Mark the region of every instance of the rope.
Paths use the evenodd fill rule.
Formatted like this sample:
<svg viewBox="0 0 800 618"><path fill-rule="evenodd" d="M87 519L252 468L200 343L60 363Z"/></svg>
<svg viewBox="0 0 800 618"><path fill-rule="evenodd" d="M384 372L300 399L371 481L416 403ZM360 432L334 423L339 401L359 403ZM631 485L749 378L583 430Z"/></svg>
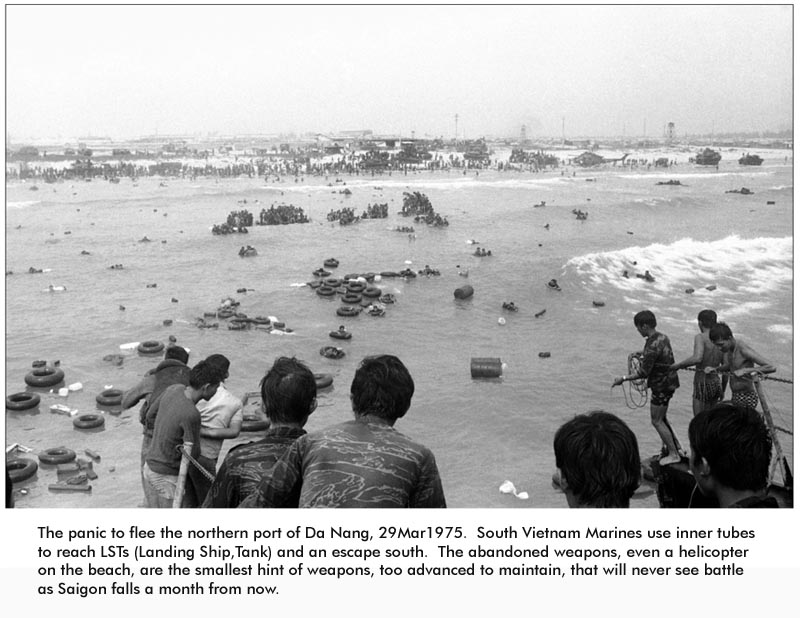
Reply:
<svg viewBox="0 0 800 618"><path fill-rule="evenodd" d="M183 449L183 445L177 445L176 449L180 451L183 457L184 457L193 465L211 482L215 481L215 476L205 469L205 468Z"/></svg>
<svg viewBox="0 0 800 618"><path fill-rule="evenodd" d="M629 380L627 391L623 382L622 390L625 400L626 407L630 409L635 409L643 407L647 404L648 396L646 382L644 378L638 378L633 380ZM628 355L628 373L632 375L638 375L641 367L641 352L635 352Z"/></svg>
<svg viewBox="0 0 800 618"><path fill-rule="evenodd" d="M774 377L766 375L762 375L761 379L774 381L789 384L793 384L792 380ZM684 368L681 368L681 370L686 371L690 371L694 373L701 371L693 368L688 367ZM722 376L723 375L731 376L733 372L727 371L729 372L716 371L717 374Z"/></svg>

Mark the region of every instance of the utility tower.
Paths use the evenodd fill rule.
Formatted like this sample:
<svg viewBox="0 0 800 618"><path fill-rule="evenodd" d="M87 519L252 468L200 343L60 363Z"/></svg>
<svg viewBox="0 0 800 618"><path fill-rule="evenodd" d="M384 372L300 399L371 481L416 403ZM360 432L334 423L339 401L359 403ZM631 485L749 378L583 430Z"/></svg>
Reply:
<svg viewBox="0 0 800 618"><path fill-rule="evenodd" d="M455 114L455 140L457 144L458 138L458 114Z"/></svg>
<svg viewBox="0 0 800 618"><path fill-rule="evenodd" d="M667 142L671 142L675 139L676 135L675 124L674 122L668 122L667 127L666 136Z"/></svg>

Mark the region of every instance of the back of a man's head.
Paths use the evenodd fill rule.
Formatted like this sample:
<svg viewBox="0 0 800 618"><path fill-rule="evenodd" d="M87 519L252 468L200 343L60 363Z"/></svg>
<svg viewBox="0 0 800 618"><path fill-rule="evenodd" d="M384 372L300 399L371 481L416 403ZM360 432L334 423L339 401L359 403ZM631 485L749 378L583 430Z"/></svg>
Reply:
<svg viewBox="0 0 800 618"><path fill-rule="evenodd" d="M205 385L210 384L214 385L219 384L220 380L218 369L207 362L207 360L202 360L190 369L189 384L193 389L199 389Z"/></svg>
<svg viewBox="0 0 800 618"><path fill-rule="evenodd" d="M721 485L734 490L759 492L767 487L771 457L772 439L760 414L751 407L733 405L727 402L718 404L711 409L703 411L692 418L688 428L693 470L702 458L708 463L711 476Z"/></svg>
<svg viewBox="0 0 800 618"><path fill-rule="evenodd" d="M413 379L405 366L395 355L379 355L364 358L356 371L351 387L351 399L353 410L357 416L372 415L393 422L405 415L410 407L415 388Z"/></svg>
<svg viewBox="0 0 800 618"><path fill-rule="evenodd" d="M563 424L557 431L554 438L554 449L557 465L566 484L565 492L572 495L577 502L576 506L602 508L627 508L631 497L640 484L641 466L637 440L630 428L620 419L614 415L603 411L592 411L577 416Z"/></svg>
<svg viewBox="0 0 800 618"><path fill-rule="evenodd" d="M707 309L699 312L697 318L699 323L705 328L711 329L717 322L717 314L712 310Z"/></svg>
<svg viewBox="0 0 800 618"><path fill-rule="evenodd" d="M164 356L165 360L170 359L177 360L185 364L188 364L189 354L186 349L180 346L175 345L171 345L166 348Z"/></svg>
<svg viewBox="0 0 800 618"><path fill-rule="evenodd" d="M305 423L306 418L314 411L317 392L316 381L312 372L305 364L295 358L279 357L261 380L260 387L263 405L267 416L273 424L278 423Z"/></svg>
<svg viewBox="0 0 800 618"><path fill-rule="evenodd" d="M207 363L216 369L220 376L220 381L224 381L229 375L230 362L227 357L221 354L212 354L205 359Z"/></svg>

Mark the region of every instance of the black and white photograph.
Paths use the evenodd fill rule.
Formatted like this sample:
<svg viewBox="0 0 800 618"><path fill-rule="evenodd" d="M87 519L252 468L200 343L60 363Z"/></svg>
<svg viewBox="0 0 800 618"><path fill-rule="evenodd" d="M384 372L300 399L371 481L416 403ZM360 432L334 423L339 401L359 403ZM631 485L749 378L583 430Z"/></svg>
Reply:
<svg viewBox="0 0 800 618"><path fill-rule="evenodd" d="M264 508L630 509L793 507L793 7L789 5L321 5L6 5L5 18L5 386L6 508L23 509Z"/></svg>

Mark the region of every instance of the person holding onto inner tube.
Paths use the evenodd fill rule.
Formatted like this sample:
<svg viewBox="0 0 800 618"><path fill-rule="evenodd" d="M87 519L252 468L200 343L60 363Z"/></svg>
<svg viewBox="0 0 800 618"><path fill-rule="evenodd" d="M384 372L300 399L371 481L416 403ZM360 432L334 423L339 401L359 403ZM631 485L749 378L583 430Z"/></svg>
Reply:
<svg viewBox="0 0 800 618"><path fill-rule="evenodd" d="M171 508L176 492L182 454L178 449L185 443L191 442L191 456L196 459L200 452L200 437L201 417L196 405L201 400L212 400L220 383L219 368L204 360L193 367L190 372L188 385L174 384L167 387L159 397L159 410L155 420L151 445L148 451L143 469L147 505L152 508ZM198 506L193 484L187 481L181 508Z"/></svg>
<svg viewBox="0 0 800 618"><path fill-rule="evenodd" d="M356 371L350 390L352 407L355 419L301 437L289 447L270 473L263 478L256 490L242 503L243 507L399 508L445 508L446 503L438 468L431 450L400 433L394 427L396 421L404 416L410 407L415 384L405 365L395 355L365 357Z"/></svg>
<svg viewBox="0 0 800 618"><path fill-rule="evenodd" d="M271 423L265 437L258 441L234 447L227 454L203 503L203 508L235 508L251 493L255 490L259 482L270 474L275 463L295 440L306 433L303 428L317 405L317 389L314 375L306 365L294 358L279 357L261 380L260 387L263 407Z"/></svg>
<svg viewBox="0 0 800 618"><path fill-rule="evenodd" d="M215 475L220 451L224 440L238 437L243 423L243 402L225 387L224 382L229 376L230 361L222 354L212 354L206 358L206 362L218 369L220 384L212 400L202 400L196 404L201 417L200 442L200 455L197 460L210 475ZM203 503L211 486L212 482L193 465L189 469L189 480L193 483L199 505Z"/></svg>
<svg viewBox="0 0 800 618"><path fill-rule="evenodd" d="M621 385L624 381L647 378L647 386L651 389L650 402L651 421L668 453L658 461L662 466L681 462L681 448L676 435L666 417L669 403L675 391L680 386L678 374L672 367L675 362L669 338L656 330L657 321L655 316L649 309L637 313L634 317L634 324L640 335L646 339L638 374L615 378L612 386Z"/></svg>
<svg viewBox="0 0 800 618"><path fill-rule="evenodd" d="M697 320L700 331L694 338L694 348L692 356L673 364L669 369L678 370L695 365L692 405L694 417L703 410L711 408L722 399L727 381L727 375L723 381L716 372L706 373L706 367L717 368L722 362L722 353L712 342L709 336L710 329L717 324L717 314L712 310L707 309L699 312Z"/></svg>
<svg viewBox="0 0 800 618"><path fill-rule="evenodd" d="M628 508L630 499L640 484L641 466L637 438L627 424L615 415L604 411L592 411L574 417L559 428L554 437L554 448L559 486L564 490L569 508Z"/></svg>
<svg viewBox="0 0 800 618"><path fill-rule="evenodd" d="M165 358L156 368L148 372L137 385L124 392L121 404L123 409L129 409L144 399L139 415L140 422L143 426L143 435L140 459L140 470L144 467L145 459L151 444L156 417L159 405L159 398L166 388L174 384L188 385L190 369L188 365L189 354L182 346L167 346L165 353ZM147 504L148 493L146 487L144 475L142 481L146 507L151 505Z"/></svg>
<svg viewBox="0 0 800 618"><path fill-rule="evenodd" d="M730 372L731 401L737 405L744 405L757 409L759 401L754 385L752 374L759 376L776 372L777 368L743 341L735 339L729 326L723 322L719 322L709 330L709 337L716 348L723 353L723 363L718 369L724 372ZM714 371L714 368L706 368L708 372Z"/></svg>

